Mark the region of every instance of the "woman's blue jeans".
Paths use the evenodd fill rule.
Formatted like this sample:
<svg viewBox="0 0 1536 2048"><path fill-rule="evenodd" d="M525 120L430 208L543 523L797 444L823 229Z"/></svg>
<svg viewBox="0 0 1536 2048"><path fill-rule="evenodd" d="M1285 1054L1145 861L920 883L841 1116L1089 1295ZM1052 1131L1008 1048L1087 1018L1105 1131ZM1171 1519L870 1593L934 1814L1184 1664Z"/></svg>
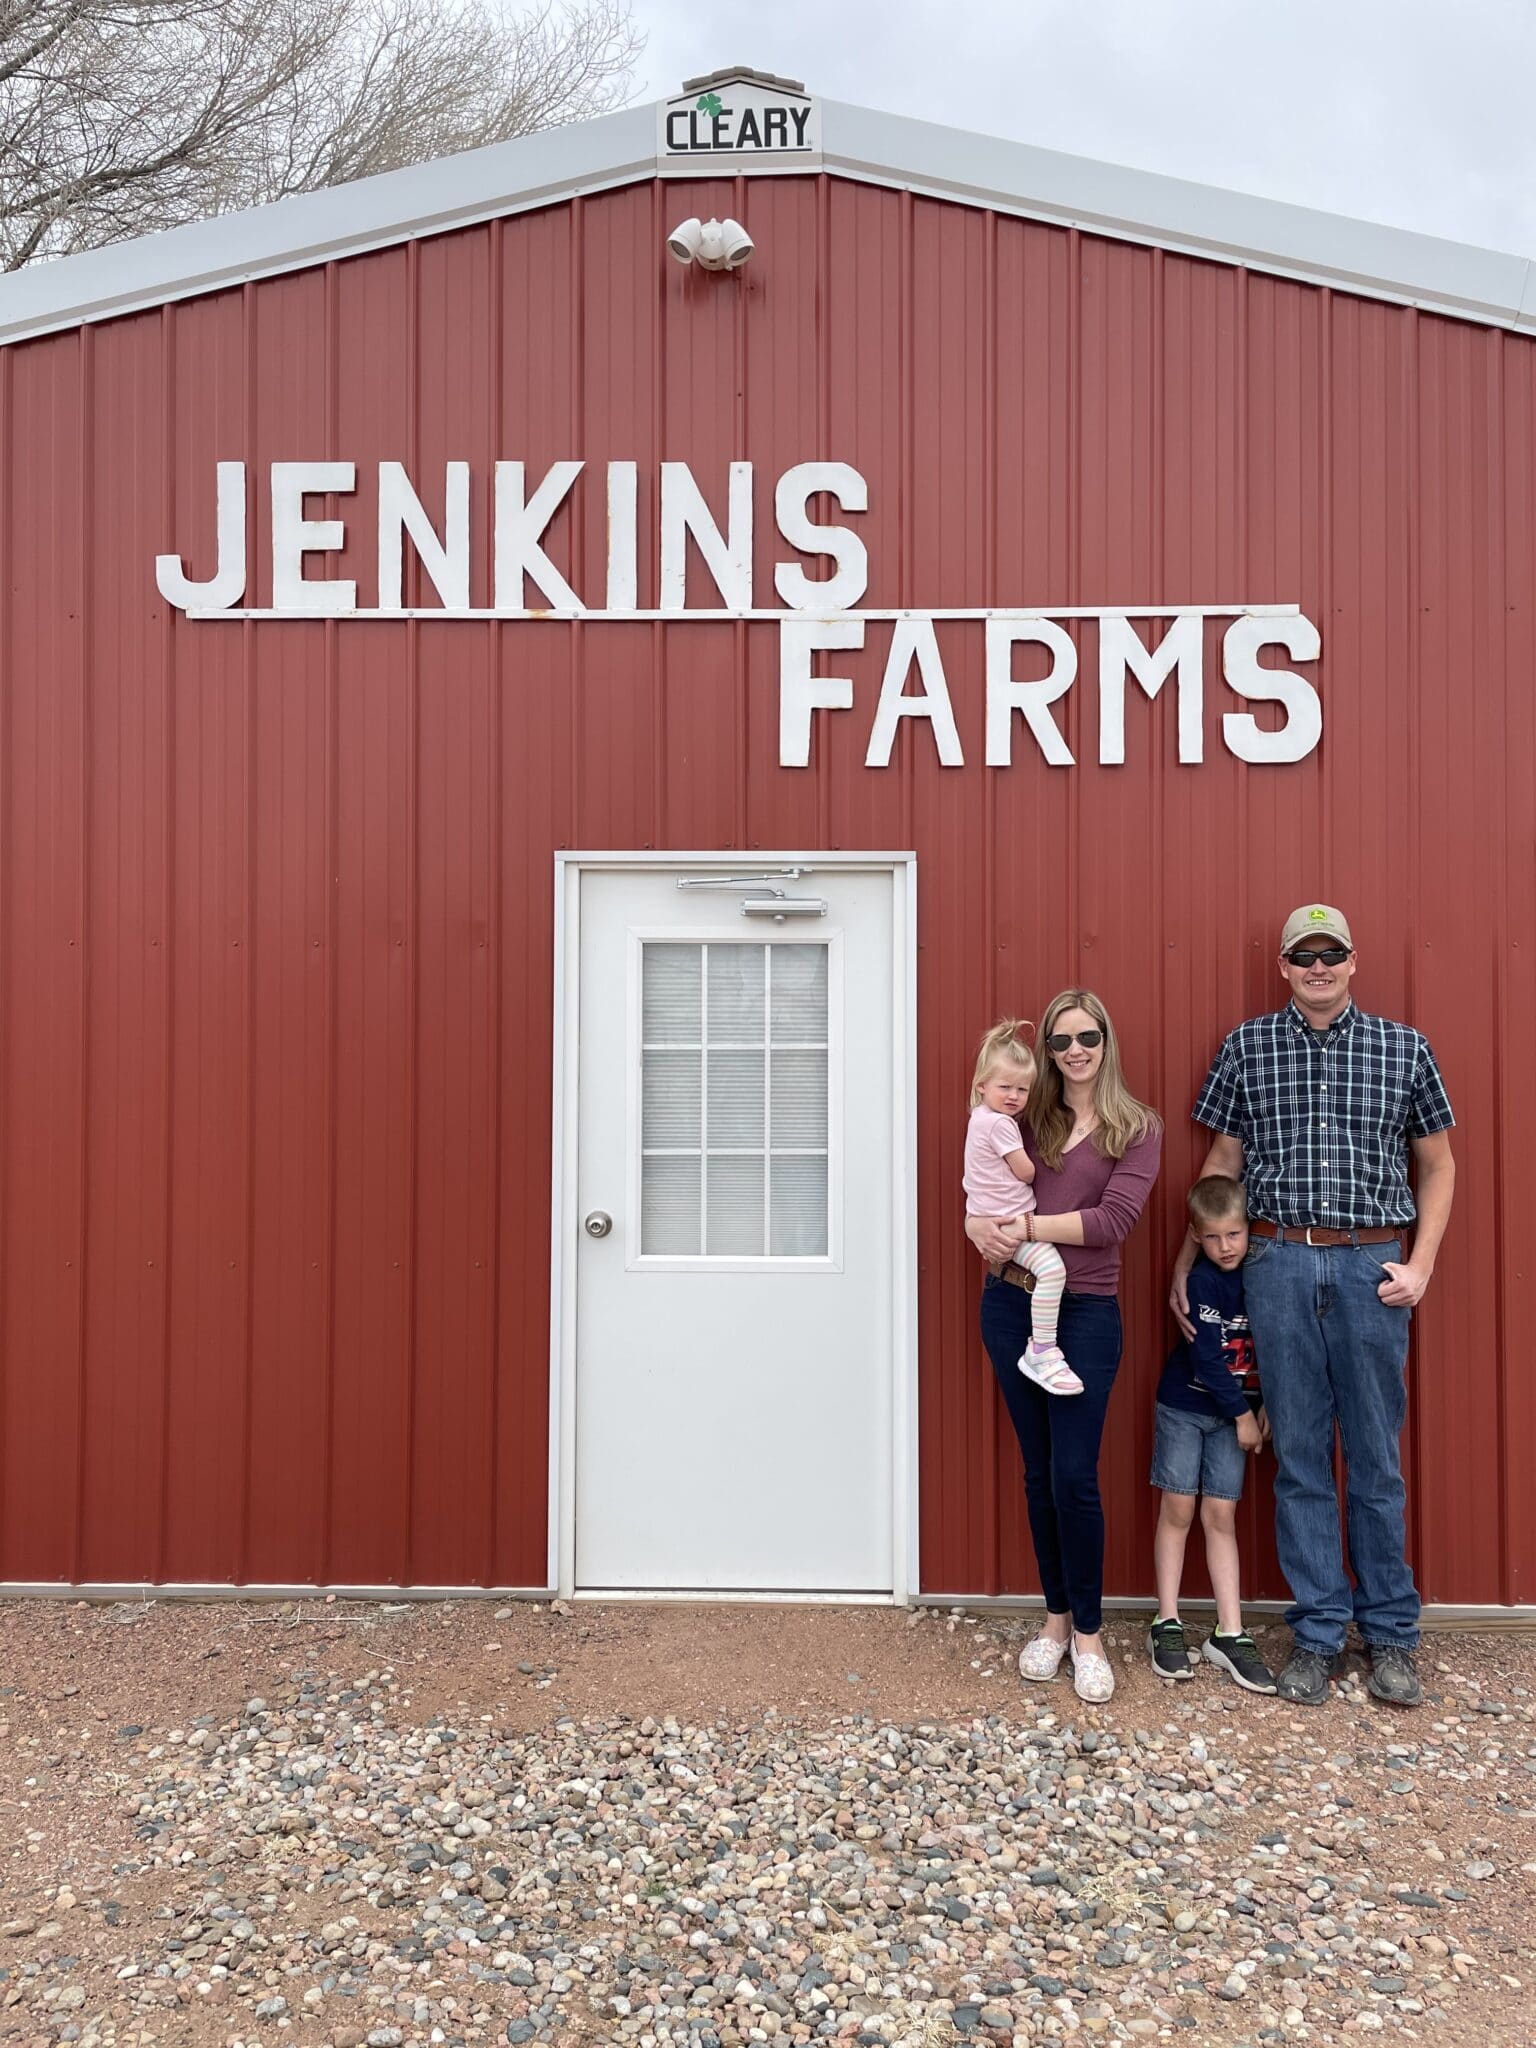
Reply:
<svg viewBox="0 0 1536 2048"><path fill-rule="evenodd" d="M1366 1643L1410 1648L1418 1642L1419 1599L1405 1555L1405 1494L1398 1443L1406 1417L1406 1363L1410 1310L1385 1306L1377 1296L1384 1260L1401 1260L1401 1245L1395 1241L1358 1247L1309 1247L1303 1242L1254 1239L1243 1268L1244 1290L1276 1460L1275 1497L1278 1558L1295 1603L1286 1615L1298 1646L1331 1656L1341 1650L1352 1617ZM1334 1474L1335 1424L1344 1449L1349 1572L1345 1566Z"/></svg>
<svg viewBox="0 0 1536 2048"><path fill-rule="evenodd" d="M1051 1396L1019 1372L1017 1361L1031 1333L1031 1297L1027 1291L988 1274L980 1308L981 1333L1005 1400L1024 1462L1027 1505L1038 1570L1047 1610L1055 1615L1070 1612L1079 1634L1094 1634L1101 1628L1104 1522L1098 1483L1098 1465L1105 1414L1123 1350L1120 1311L1115 1297L1066 1292L1061 1305L1057 1342L1085 1387L1077 1396Z"/></svg>

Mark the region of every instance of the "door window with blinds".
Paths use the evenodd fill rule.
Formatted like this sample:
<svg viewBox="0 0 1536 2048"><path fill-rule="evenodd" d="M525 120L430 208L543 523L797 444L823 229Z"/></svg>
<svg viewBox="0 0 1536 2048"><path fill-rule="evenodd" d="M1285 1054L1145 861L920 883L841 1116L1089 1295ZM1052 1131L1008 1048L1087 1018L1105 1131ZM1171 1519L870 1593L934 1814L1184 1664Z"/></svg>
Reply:
<svg viewBox="0 0 1536 2048"><path fill-rule="evenodd" d="M644 940L640 946L639 1252L642 1257L721 1259L825 1259L832 1247L831 1015L832 947L828 942L683 942Z"/></svg>

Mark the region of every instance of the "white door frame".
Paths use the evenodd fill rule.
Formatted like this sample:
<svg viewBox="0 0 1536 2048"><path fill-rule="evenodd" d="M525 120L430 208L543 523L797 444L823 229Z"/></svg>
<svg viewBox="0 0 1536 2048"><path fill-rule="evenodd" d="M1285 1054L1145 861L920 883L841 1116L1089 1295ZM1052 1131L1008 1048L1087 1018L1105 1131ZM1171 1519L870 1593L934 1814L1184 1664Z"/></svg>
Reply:
<svg viewBox="0 0 1536 2048"><path fill-rule="evenodd" d="M550 1308L549 1589L566 1599L574 1594L576 1531L575 1467L576 1281L580 1223L577 1181L577 1101L581 879L587 872L725 871L780 866L886 872L892 881L893 987L891 1020L895 1098L892 1106L894 1177L891 1208L893 1603L905 1605L917 1595L918 1539L916 1160L916 854L910 852L728 851L556 852L555 859L554 995ZM724 1596L679 1591L644 1594L647 1599L813 1600L828 1597L846 1604L848 1596L734 1593Z"/></svg>

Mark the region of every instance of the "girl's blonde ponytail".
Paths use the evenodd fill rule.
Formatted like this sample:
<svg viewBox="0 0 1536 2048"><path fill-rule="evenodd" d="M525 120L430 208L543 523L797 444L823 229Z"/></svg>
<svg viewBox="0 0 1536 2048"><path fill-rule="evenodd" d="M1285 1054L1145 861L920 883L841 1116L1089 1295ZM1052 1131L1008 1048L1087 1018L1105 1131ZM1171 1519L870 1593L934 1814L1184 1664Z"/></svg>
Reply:
<svg viewBox="0 0 1536 2048"><path fill-rule="evenodd" d="M979 1047L970 1096L970 1105L973 1109L980 1103L982 1086L991 1070L999 1064L1016 1065L1026 1070L1033 1079L1036 1072L1035 1055L1024 1034L1033 1031L1032 1020L1005 1018L994 1025L984 1036Z"/></svg>

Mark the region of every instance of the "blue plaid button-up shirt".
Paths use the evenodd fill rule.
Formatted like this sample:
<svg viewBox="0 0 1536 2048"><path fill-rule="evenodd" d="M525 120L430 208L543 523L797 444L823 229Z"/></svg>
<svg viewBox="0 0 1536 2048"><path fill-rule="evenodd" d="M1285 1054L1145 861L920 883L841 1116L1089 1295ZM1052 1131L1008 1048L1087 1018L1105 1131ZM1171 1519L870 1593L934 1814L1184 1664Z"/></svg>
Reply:
<svg viewBox="0 0 1536 2048"><path fill-rule="evenodd" d="M1413 1222L1416 1209L1408 1179L1409 1141L1453 1126L1455 1118L1434 1056L1424 1035L1405 1025L1361 1012L1352 1002L1323 1033L1315 1033L1292 1002L1283 1010L1244 1022L1223 1041L1192 1112L1197 1123L1242 1141L1249 1214L1286 1227L1372 1228Z"/></svg>

